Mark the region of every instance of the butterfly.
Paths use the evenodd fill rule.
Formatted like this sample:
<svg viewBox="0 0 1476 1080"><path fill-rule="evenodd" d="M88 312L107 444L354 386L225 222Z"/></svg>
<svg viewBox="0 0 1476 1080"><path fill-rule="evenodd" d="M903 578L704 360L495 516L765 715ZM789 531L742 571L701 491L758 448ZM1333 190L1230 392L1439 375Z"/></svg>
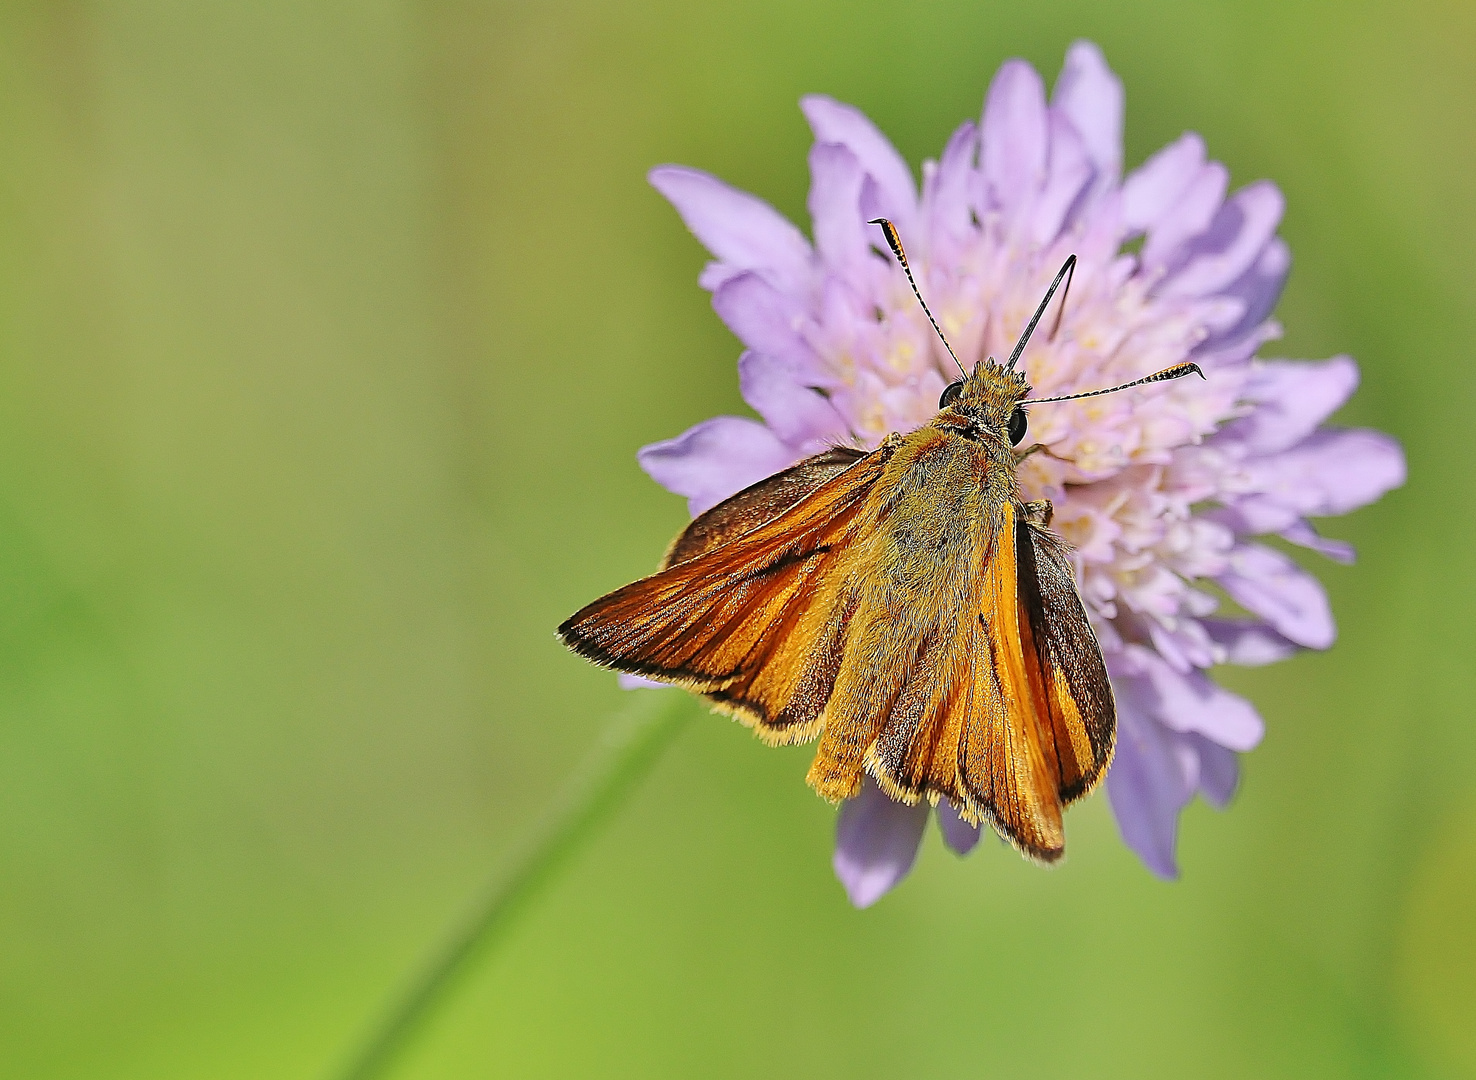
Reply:
<svg viewBox="0 0 1476 1080"><path fill-rule="evenodd" d="M690 689L751 727L768 744L819 743L806 780L822 796L835 802L856 796L868 772L890 798L906 804L947 799L969 824L987 823L1028 858L1051 863L1064 853L1063 809L1092 791L1109 766L1115 743L1115 705L1102 653L1077 588L1069 546L1050 529L1051 503L1021 501L1016 474L1019 463L1039 446L1018 450L1028 427L1025 406L1100 394L1203 372L1188 362L1121 386L1058 398L1030 399L1027 379L1014 367L1057 289L1074 269L1075 255L1067 258L1005 365L986 358L966 374L920 294L894 226L875 220L962 377L943 390L935 418L910 434L890 434L871 452L836 445L751 486L695 518L670 546L658 572L597 599L563 622L557 634L573 651L597 664Z"/></svg>

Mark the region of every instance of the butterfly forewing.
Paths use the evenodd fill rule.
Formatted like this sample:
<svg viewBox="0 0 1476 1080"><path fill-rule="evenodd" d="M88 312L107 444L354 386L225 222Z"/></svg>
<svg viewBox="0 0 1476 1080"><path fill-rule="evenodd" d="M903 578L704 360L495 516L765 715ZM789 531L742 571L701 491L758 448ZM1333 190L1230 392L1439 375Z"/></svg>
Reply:
<svg viewBox="0 0 1476 1080"><path fill-rule="evenodd" d="M1029 643L1026 653L1038 667L1047 698L1051 735L1063 802L1071 803L1089 792L1100 779L1110 761L1114 747L1115 705L1101 650L1080 599L1066 547L1057 536L1022 519L1015 527L1021 566L1019 600L1021 628Z"/></svg>
<svg viewBox="0 0 1476 1080"><path fill-rule="evenodd" d="M843 447L832 447L742 490L696 517L671 544L662 563L662 569L685 561L745 534L758 526L771 522L822 484L866 456L864 451Z"/></svg>
<svg viewBox="0 0 1476 1080"><path fill-rule="evenodd" d="M830 451L751 488L695 520L672 547L667 568L593 602L559 627L562 640L588 659L623 670L677 683L701 691L760 726L778 717L806 666L802 661L816 653L830 619L816 602L815 585L854 537L865 496L879 473L883 452L862 456ZM796 499L776 517L744 529L745 522Z"/></svg>

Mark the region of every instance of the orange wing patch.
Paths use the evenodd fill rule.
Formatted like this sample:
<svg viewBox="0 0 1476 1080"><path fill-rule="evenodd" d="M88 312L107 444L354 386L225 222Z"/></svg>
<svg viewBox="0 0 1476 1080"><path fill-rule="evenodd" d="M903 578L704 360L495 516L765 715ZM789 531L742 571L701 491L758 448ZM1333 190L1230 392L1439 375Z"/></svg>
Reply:
<svg viewBox="0 0 1476 1080"><path fill-rule="evenodd" d="M845 652L845 665L809 780L830 799L854 795L863 762L891 797L904 802L949 797L970 822L986 821L1024 853L1042 861L1054 861L1064 851L1063 806L1084 794L1101 776L1111 755L1113 720L1110 686L1059 540L1024 521L1017 507L1008 503L990 533L996 540L966 572L979 584L974 598L952 623L941 623L901 657L885 639L889 628L885 620L860 619ZM852 658L890 652L891 664L852 667Z"/></svg>

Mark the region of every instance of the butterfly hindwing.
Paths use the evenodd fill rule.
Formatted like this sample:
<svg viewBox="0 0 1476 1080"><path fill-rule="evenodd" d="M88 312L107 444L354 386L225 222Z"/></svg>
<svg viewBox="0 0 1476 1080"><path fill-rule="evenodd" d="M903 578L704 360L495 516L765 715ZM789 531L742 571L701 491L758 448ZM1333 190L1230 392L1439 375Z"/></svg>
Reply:
<svg viewBox="0 0 1476 1080"><path fill-rule="evenodd" d="M1100 651L1077 592L1064 543L1028 520L1021 506L1008 503L987 533L993 537L978 572L979 587L964 615L921 639L898 687L886 688L889 709L866 759L868 766L891 797L910 802L922 797L951 799L968 820L987 821L1028 856L1052 862L1063 850L1062 808L1087 792L1102 775L1112 751L1114 720L1111 693Z"/></svg>

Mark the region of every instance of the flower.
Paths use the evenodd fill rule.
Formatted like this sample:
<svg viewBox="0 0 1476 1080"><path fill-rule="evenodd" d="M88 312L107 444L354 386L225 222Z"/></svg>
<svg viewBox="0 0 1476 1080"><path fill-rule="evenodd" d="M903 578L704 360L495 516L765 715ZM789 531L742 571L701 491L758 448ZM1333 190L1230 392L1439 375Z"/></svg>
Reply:
<svg viewBox="0 0 1476 1080"><path fill-rule="evenodd" d="M1008 351L1067 253L1078 254L1077 272L1056 334L1043 326L1020 361L1038 397L1115 385L1192 358L1208 376L1032 410L1030 436L1050 450L1027 458L1018 471L1022 498L1054 500L1056 529L1074 546L1079 585L1103 648L1117 699L1120 734L1106 789L1123 838L1154 874L1174 878L1177 817L1196 793L1223 807L1237 788L1238 755L1258 745L1263 721L1249 702L1217 686L1205 671L1218 663L1263 664L1334 642L1335 626L1321 584L1279 549L1256 539L1268 536L1349 562L1349 546L1319 536L1307 518L1346 513L1403 483L1400 446L1382 433L1322 425L1356 388L1358 368L1346 356L1315 363L1257 359L1256 351L1279 331L1269 318L1290 268L1288 246L1275 234L1284 204L1278 188L1262 180L1227 195L1228 172L1188 133L1122 177L1123 88L1093 44L1072 45L1049 103L1040 76L1023 60L1005 63L989 87L981 122L961 125L936 161L924 162L920 193L908 165L861 111L820 95L801 102L817 140L810 153L813 242L764 202L697 170L663 165L650 178L714 257L699 277L718 314L747 347L738 361L741 392L762 420L720 416L639 452L639 462L658 483L688 498L692 514L834 442L874 447L888 434L927 423L953 368L869 218L890 217L906 243L919 285L965 366ZM855 905L867 906L902 879L913 863L930 810L894 803L871 781L840 812L834 867ZM965 854L979 837L944 801L935 811L947 844Z"/></svg>

